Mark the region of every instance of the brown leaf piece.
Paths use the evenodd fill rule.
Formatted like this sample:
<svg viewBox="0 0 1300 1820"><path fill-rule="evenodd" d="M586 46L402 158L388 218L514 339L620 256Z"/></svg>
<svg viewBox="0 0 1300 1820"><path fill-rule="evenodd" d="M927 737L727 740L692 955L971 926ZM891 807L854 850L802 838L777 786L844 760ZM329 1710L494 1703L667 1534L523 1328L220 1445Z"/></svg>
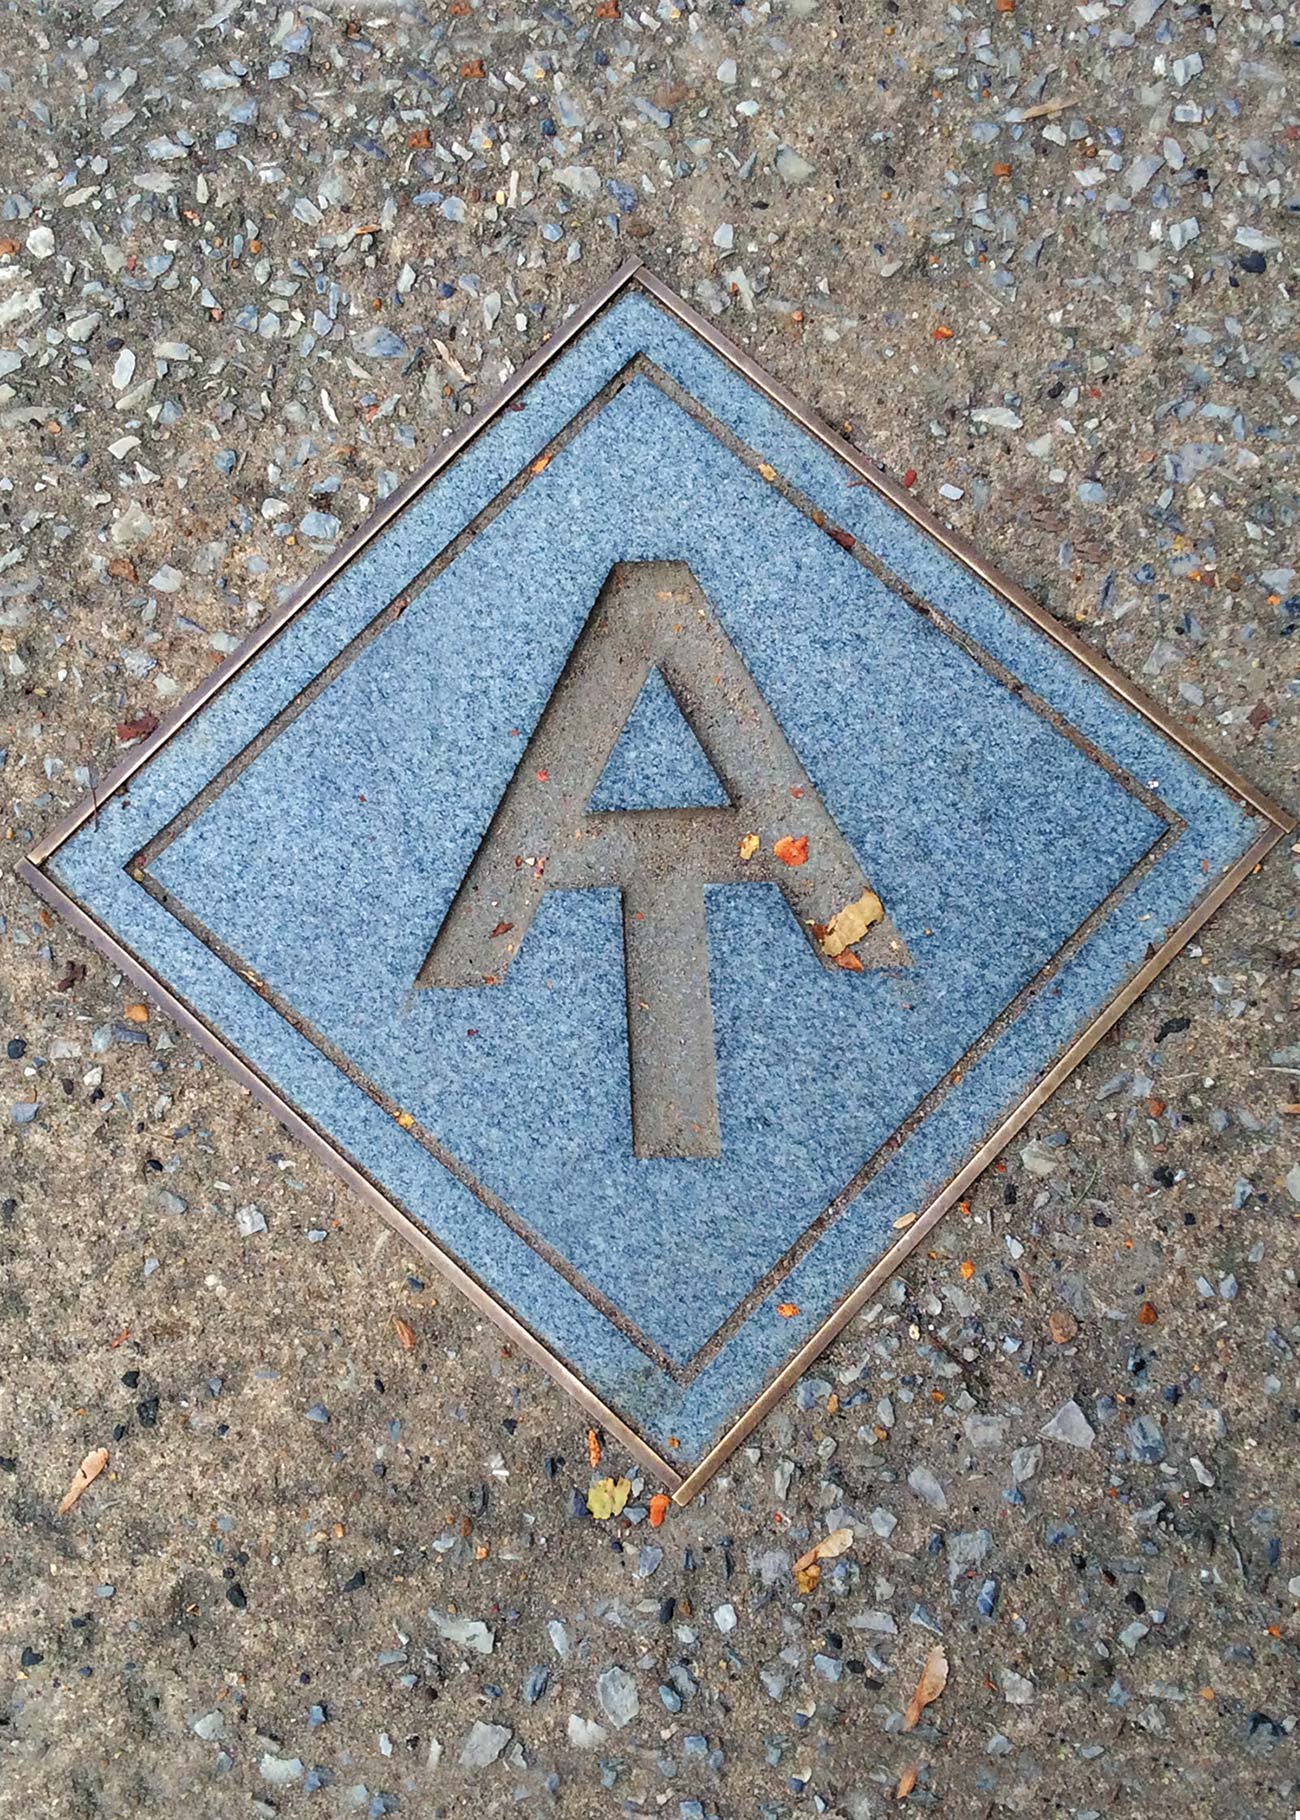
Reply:
<svg viewBox="0 0 1300 1820"><path fill-rule="evenodd" d="M867 889L859 899L844 907L832 917L820 939L821 950L833 960L862 939L872 925L884 919L884 910L881 900L875 892Z"/></svg>
<svg viewBox="0 0 1300 1820"><path fill-rule="evenodd" d="M57 1508L57 1515L67 1514L77 1503L85 1491L102 1472L109 1462L109 1449L102 1447L88 1453L83 1459Z"/></svg>
<svg viewBox="0 0 1300 1820"><path fill-rule="evenodd" d="M826 1559L833 1559L844 1553L853 1544L854 1536L851 1528L844 1527L834 1530L820 1540L794 1563L793 1574L800 1594L808 1595L816 1589L821 1577L821 1562Z"/></svg>
<svg viewBox="0 0 1300 1820"><path fill-rule="evenodd" d="M901 1801L905 1799L912 1793L916 1786L918 1778L918 1766L914 1764L908 1766L901 1774L895 1790L895 1798Z"/></svg>
<svg viewBox="0 0 1300 1820"><path fill-rule="evenodd" d="M855 1534L851 1528L843 1527L831 1532L820 1540L801 1557L796 1561L794 1571L797 1572L820 1560L836 1558L846 1552L853 1542Z"/></svg>
<svg viewBox="0 0 1300 1820"><path fill-rule="evenodd" d="M774 844L773 851L776 858L787 866L798 867L808 862L808 839L806 835L794 836L787 835L779 838Z"/></svg>
<svg viewBox="0 0 1300 1820"><path fill-rule="evenodd" d="M147 710L136 718L119 724L117 728L117 740L122 743L147 736L156 730L159 723L157 716Z"/></svg>
<svg viewBox="0 0 1300 1820"><path fill-rule="evenodd" d="M402 1349L406 1351L414 1351L417 1344L417 1336L412 1326L400 1316L393 1316L393 1325Z"/></svg>
<svg viewBox="0 0 1300 1820"><path fill-rule="evenodd" d="M947 1685L949 1666L943 1647L936 1645L927 1656L921 1675L904 1715L903 1730L909 1731L915 1728L924 1709L941 1695Z"/></svg>

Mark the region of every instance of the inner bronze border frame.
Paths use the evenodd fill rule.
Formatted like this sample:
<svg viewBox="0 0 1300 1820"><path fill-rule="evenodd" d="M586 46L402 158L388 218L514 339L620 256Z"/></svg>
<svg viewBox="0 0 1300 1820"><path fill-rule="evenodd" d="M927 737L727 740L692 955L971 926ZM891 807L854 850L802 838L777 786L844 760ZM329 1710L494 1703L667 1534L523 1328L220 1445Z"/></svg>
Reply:
<svg viewBox="0 0 1300 1820"><path fill-rule="evenodd" d="M1162 823L1165 828L1041 965L1011 994L987 1025L867 1158L781 1250L690 1356L678 1363L624 1312L612 1295L598 1288L444 1142L418 1120L405 1126L409 1134L664 1374L683 1389L689 1386L756 1309L849 1208L861 1191L982 1056L1187 830L1184 819L1043 699L1027 689L986 649L903 583L862 543L846 554L868 569L880 584L924 614L951 643ZM588 400L531 461L527 462L302 688L159 829L124 867L132 878L216 957L263 997L294 1029L387 1115L396 1119L403 1109L339 1046L303 1015L283 991L262 979L242 956L151 870L179 835L190 826L454 563L477 535L515 504L535 472L535 464L569 445L634 377L642 376L659 388L815 526L824 530L828 523L820 509L643 354L637 354Z"/></svg>
<svg viewBox="0 0 1300 1820"><path fill-rule="evenodd" d="M18 875L143 991L189 1035L531 1357L641 1463L662 1478L680 1505L694 1497L770 1409L904 1260L1185 945L1297 822L1294 817L1192 736L1130 679L1061 624L1023 588L1000 573L968 540L936 518L635 259L584 299L550 340L525 361L481 414L454 435L304 582L77 805L37 841L18 865ZM42 867L145 763L329 585L358 552L376 536L625 289L637 286L878 493L1219 782L1267 825L970 1157L963 1167L847 1295L699 1462L687 1474L661 1456L519 1320L178 997Z"/></svg>

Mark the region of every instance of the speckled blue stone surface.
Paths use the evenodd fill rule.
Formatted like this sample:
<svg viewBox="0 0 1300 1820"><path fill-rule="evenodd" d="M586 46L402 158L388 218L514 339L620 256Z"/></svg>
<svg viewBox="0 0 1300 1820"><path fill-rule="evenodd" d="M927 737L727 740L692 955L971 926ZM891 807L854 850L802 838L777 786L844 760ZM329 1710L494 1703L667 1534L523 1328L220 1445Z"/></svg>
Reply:
<svg viewBox="0 0 1300 1820"><path fill-rule="evenodd" d="M647 1440L686 1467L706 1451L888 1246L894 1221L928 1201L1251 839L1251 822L1199 768L850 472L685 329L636 291L622 297L532 384L523 411L504 414L50 862L53 873L236 1049L376 1179ZM415 976L611 566L648 558L687 561L909 947L913 965L899 974L833 972L820 965L772 886L709 888L708 928L723 1154L718 1160L639 1160L632 1153L620 904L613 891L550 893L500 989L413 991ZM1165 817L843 549L736 451L643 374L617 392L423 590L166 845L149 869L186 921L132 879L125 866L637 353L645 353L741 444L859 540L1168 811ZM593 808L639 809L727 800L658 675L645 688L593 798ZM384 1107L406 1108L513 1216L507 1225ZM906 1120L908 1131L843 1214L810 1242L801 1235ZM296 1022L278 1012L195 932L201 928L268 985ZM950 1083L948 1077L1020 994L1015 1010Z"/></svg>
<svg viewBox="0 0 1300 1820"><path fill-rule="evenodd" d="M646 682L588 804L593 811L635 810L668 807L723 806L728 802L726 791L675 702L661 675L655 670Z"/></svg>

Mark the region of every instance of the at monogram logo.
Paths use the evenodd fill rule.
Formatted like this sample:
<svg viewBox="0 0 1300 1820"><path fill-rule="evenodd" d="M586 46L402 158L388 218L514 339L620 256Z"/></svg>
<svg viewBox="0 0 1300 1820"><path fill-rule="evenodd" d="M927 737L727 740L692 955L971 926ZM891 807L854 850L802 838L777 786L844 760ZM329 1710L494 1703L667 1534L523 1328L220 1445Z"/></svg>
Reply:
<svg viewBox="0 0 1300 1820"><path fill-rule="evenodd" d="M774 884L807 935L815 965L846 968L825 931L833 918L866 900L876 920L847 951L846 990L865 969L908 965L910 956L889 918L878 913L863 871L685 563L650 561L617 565L611 572L417 977L421 988L501 985L547 890L618 887L622 896L634 1151L642 1158L713 1158L722 1155L705 912L705 885ZM657 668L726 791L729 806L592 811L588 805L643 686Z"/></svg>

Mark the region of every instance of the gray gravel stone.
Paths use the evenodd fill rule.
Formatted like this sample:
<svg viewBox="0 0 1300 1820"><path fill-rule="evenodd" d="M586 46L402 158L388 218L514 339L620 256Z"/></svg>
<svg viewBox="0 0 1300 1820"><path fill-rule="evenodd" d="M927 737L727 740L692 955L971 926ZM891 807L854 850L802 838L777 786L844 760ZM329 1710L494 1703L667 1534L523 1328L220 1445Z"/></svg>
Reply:
<svg viewBox="0 0 1300 1820"><path fill-rule="evenodd" d="M1090 1449L1096 1433L1075 1401L1071 1399L1064 1403L1052 1418L1042 1429L1043 1438L1057 1441L1082 1449Z"/></svg>
<svg viewBox="0 0 1300 1820"><path fill-rule="evenodd" d="M603 1712L612 1725L620 1729L631 1723L639 1714L640 1702L636 1681L626 1670L618 1666L611 1666L601 1672L597 1680L597 1694Z"/></svg>
<svg viewBox="0 0 1300 1820"><path fill-rule="evenodd" d="M510 1740L512 1733L509 1727L476 1720L465 1739L457 1760L461 1768L472 1770L482 1770L496 1762Z"/></svg>

